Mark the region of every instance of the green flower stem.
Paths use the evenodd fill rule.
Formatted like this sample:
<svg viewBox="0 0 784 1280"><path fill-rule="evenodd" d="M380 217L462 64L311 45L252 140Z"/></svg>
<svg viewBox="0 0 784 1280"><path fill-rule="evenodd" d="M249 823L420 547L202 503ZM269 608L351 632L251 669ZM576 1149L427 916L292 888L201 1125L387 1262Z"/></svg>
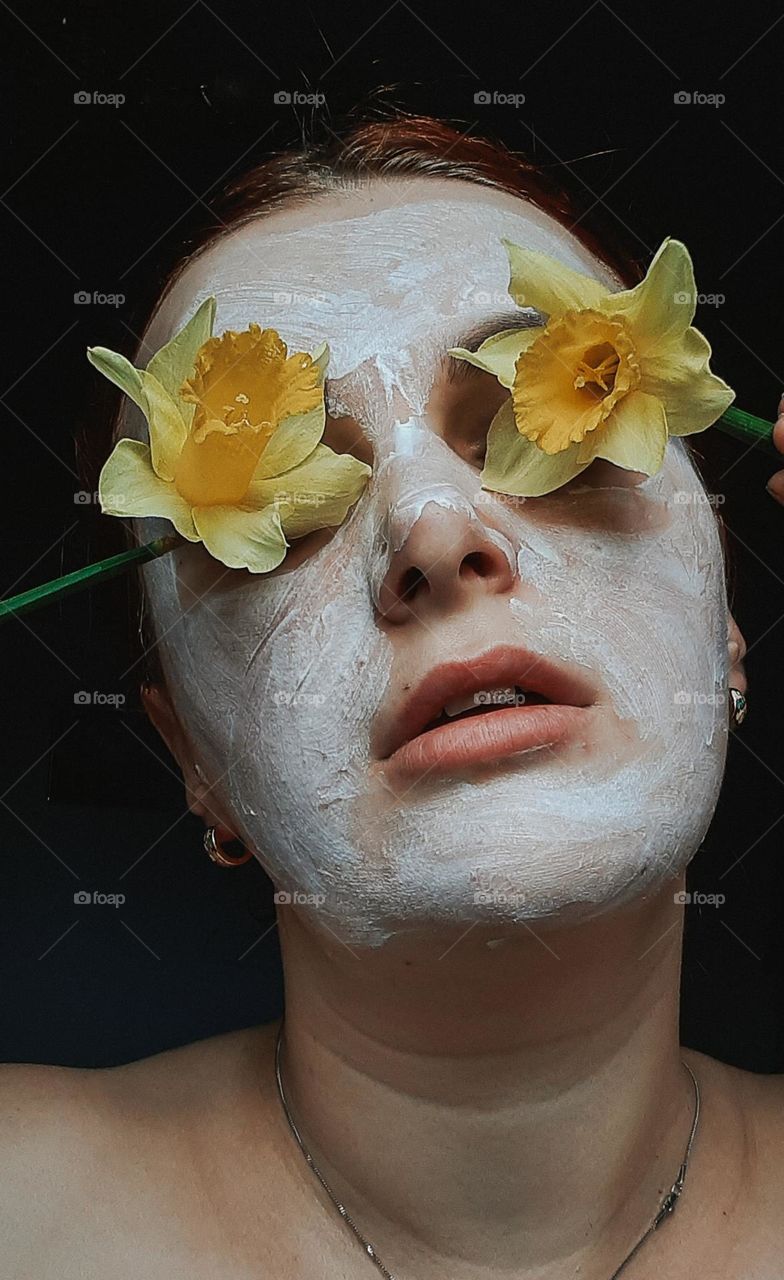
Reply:
<svg viewBox="0 0 784 1280"><path fill-rule="evenodd" d="M765 453L773 456L784 465L784 456L775 446L772 439L773 428L775 424L731 406L721 416L714 425L726 434L730 435L750 446L759 445Z"/></svg>
<svg viewBox="0 0 784 1280"><path fill-rule="evenodd" d="M0 601L0 622L38 608L124 572L133 565L145 562L167 553L186 541L179 533L174 533L85 567L19 594ZM714 425L723 432L750 446L758 446L767 454L782 462L783 457L772 441L773 423L731 406L721 416Z"/></svg>
<svg viewBox="0 0 784 1280"><path fill-rule="evenodd" d="M82 568L22 593L0 601L0 624L7 619L35 609L124 572L134 564L145 562L167 553L186 540L178 533L174 533Z"/></svg>

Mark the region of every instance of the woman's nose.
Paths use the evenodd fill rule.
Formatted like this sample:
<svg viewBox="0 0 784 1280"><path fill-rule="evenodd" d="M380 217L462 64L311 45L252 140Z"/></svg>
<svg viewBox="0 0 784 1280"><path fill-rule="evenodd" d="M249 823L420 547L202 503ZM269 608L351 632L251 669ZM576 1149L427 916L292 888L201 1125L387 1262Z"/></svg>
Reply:
<svg viewBox="0 0 784 1280"><path fill-rule="evenodd" d="M475 512L454 508L431 501L426 503L398 550L393 552L379 591L378 606L380 615L391 623L399 624L428 613L444 613L465 607L477 596L503 593L510 590L516 578L516 561L512 546L503 535L485 525Z"/></svg>

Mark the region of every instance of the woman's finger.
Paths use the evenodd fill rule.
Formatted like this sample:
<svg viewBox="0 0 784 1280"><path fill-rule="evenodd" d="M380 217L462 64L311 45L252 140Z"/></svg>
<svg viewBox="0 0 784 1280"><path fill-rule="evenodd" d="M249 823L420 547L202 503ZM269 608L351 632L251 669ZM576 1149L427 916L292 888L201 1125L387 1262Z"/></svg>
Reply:
<svg viewBox="0 0 784 1280"><path fill-rule="evenodd" d="M775 447L784 454L784 394L782 394L778 409L779 415L773 429L773 440ZM766 486L768 492L778 501L784 504L784 471L778 471L771 476Z"/></svg>

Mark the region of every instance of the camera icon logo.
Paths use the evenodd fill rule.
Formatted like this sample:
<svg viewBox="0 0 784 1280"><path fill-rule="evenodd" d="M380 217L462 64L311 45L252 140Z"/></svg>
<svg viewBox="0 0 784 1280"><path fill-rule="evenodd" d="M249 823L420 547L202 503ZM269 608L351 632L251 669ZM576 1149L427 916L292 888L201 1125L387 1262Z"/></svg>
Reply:
<svg viewBox="0 0 784 1280"><path fill-rule="evenodd" d="M491 103L491 95L489 91L477 91L474 95L474 104L483 104L485 105Z"/></svg>
<svg viewBox="0 0 784 1280"><path fill-rule="evenodd" d="M274 892L273 899L276 904L291 904L292 899L290 892L282 890Z"/></svg>
<svg viewBox="0 0 784 1280"><path fill-rule="evenodd" d="M673 100L675 104L689 104L692 100L692 96L690 92L686 91L676 91L673 96Z"/></svg>
<svg viewBox="0 0 784 1280"><path fill-rule="evenodd" d="M687 291L678 291L673 295L675 304L686 305L692 300L692 295Z"/></svg>
<svg viewBox="0 0 784 1280"><path fill-rule="evenodd" d="M90 104L92 100L92 96L90 92L84 91L76 91L73 96L73 100L76 105Z"/></svg>
<svg viewBox="0 0 784 1280"><path fill-rule="evenodd" d="M81 290L74 293L74 303L78 305L85 305L91 303L91 294L87 291Z"/></svg>
<svg viewBox="0 0 784 1280"><path fill-rule="evenodd" d="M687 891L679 891L674 894L674 903L681 905L688 905L691 901L691 893Z"/></svg>
<svg viewBox="0 0 784 1280"><path fill-rule="evenodd" d="M288 91L281 90L275 92L273 100L276 105L283 105L290 104L292 100L292 94Z"/></svg>
<svg viewBox="0 0 784 1280"><path fill-rule="evenodd" d="M82 690L76 692L74 695L74 704L79 705L84 705L92 703L92 696L90 692Z"/></svg>
<svg viewBox="0 0 784 1280"><path fill-rule="evenodd" d="M74 903L77 905L83 905L91 903L91 893L88 891L76 891L73 896Z"/></svg>

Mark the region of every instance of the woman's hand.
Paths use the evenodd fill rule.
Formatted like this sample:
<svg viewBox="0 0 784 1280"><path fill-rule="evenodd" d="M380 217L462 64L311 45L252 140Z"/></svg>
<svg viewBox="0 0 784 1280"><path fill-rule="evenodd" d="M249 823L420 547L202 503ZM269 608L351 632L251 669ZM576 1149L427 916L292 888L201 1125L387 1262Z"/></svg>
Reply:
<svg viewBox="0 0 784 1280"><path fill-rule="evenodd" d="M773 433L773 440L777 449L784 454L784 393L782 393L777 412L777 419ZM784 470L780 470L771 477L766 486L769 493L778 501L784 504Z"/></svg>

